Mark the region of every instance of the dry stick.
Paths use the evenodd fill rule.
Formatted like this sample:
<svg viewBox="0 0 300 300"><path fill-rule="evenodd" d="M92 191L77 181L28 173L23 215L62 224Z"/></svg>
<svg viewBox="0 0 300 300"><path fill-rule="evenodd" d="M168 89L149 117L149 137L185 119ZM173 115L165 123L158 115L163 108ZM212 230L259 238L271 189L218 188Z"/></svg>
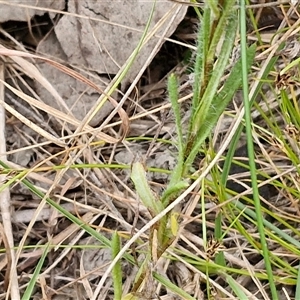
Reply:
<svg viewBox="0 0 300 300"><path fill-rule="evenodd" d="M18 281L16 268L14 266L16 265L15 258L14 245L12 229L12 223L11 225L12 217L10 211L10 192L8 188L7 188L0 193L0 207L3 223L4 231L8 242L9 248L7 251L10 251L10 262L11 268L6 272L10 272L8 289L7 290L6 299L9 299L9 295L11 294L11 299L18 300L20 299ZM6 151L5 125L5 109L1 104L0 109L0 153L4 153L0 157L1 161L6 161L7 158L5 153ZM0 66L0 79L4 81L4 66L2 63ZM4 85L0 83L0 100L4 99ZM4 182L7 176L8 175L0 175L0 182Z"/></svg>

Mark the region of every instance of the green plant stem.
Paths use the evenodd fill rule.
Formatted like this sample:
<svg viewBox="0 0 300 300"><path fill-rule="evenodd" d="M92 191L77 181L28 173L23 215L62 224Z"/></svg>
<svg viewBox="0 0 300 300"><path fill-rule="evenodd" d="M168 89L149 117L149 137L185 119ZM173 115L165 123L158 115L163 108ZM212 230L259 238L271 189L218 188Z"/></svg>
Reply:
<svg viewBox="0 0 300 300"><path fill-rule="evenodd" d="M245 120L246 126L247 144L251 177L252 184L253 190L253 196L257 218L258 229L260 237L261 244L266 270L268 275L270 288L273 300L278 300L278 296L273 276L272 266L271 265L269 256L269 252L264 230L262 213L260 201L259 196L259 192L257 184L256 165L255 166L254 147L252 137L251 113L250 109L249 98L248 82L247 59L246 55L247 51L246 30L246 13L245 0L241 0L240 19L241 42L242 58L242 72L243 94L243 101L245 109Z"/></svg>
<svg viewBox="0 0 300 300"><path fill-rule="evenodd" d="M38 264L36 266L32 277L31 278L27 287L22 298L22 300L27 300L32 299L32 295L34 290L34 288L37 282L42 268L45 260L50 249L50 242L49 242L44 249L43 253L39 260Z"/></svg>
<svg viewBox="0 0 300 300"><path fill-rule="evenodd" d="M114 288L114 300L121 300L122 296L122 274L121 261L119 260L115 265L112 271L113 282ZM111 241L112 249L112 258L116 257L120 250L121 244L120 238L117 232L115 231L112 236L112 243Z"/></svg>
<svg viewBox="0 0 300 300"><path fill-rule="evenodd" d="M223 93L221 91L219 95L217 92L220 81L224 73L232 48L236 34L235 29L237 25L237 19L231 15L228 19L228 23L226 27L226 31L221 53L219 54L219 58L209 78L209 82L207 84L207 78L208 74L204 73L201 77L199 74L206 71L204 66L196 61L195 70L195 81L202 80L203 86L205 89L200 86L195 82L194 91L196 94L193 98L193 102L192 115L189 128L190 129L185 152L185 160L184 175L188 174L190 167L198 153L201 146L210 133L212 128L216 124L210 122L212 118L215 122L222 112L213 100L221 100L217 97ZM197 53L197 57L200 55L205 54L205 47L202 45L202 52ZM225 97L224 102L229 100L229 98ZM199 41L200 50L201 50L201 41ZM196 66L201 69L197 71ZM194 97L200 97L198 100ZM198 38L202 38L201 34ZM200 91L196 91L198 87Z"/></svg>

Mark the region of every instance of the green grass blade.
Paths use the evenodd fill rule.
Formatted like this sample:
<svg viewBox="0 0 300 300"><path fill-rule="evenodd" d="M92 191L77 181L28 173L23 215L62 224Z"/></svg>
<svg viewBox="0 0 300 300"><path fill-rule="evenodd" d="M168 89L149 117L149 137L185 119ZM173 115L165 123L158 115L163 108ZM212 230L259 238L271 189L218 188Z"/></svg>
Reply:
<svg viewBox="0 0 300 300"><path fill-rule="evenodd" d="M295 295L295 299L300 299L300 264L298 267L297 279L296 290Z"/></svg>
<svg viewBox="0 0 300 300"><path fill-rule="evenodd" d="M22 300L30 300L36 283L39 275L43 266L45 259L46 258L49 251L50 242L49 241L44 249L42 256L41 256L37 265L35 269L32 277L26 289L22 298Z"/></svg>
<svg viewBox="0 0 300 300"><path fill-rule="evenodd" d="M281 230L277 227L265 219L263 219L263 225L275 233L275 234L283 239L285 239L288 243L292 244L296 247L300 249L300 242L288 234ZM243 210L245 214L249 215L253 220L257 220L257 213L255 212L239 201L237 201L236 200L235 205L238 209L242 211Z"/></svg>
<svg viewBox="0 0 300 300"><path fill-rule="evenodd" d="M114 300L121 300L122 296L122 274L121 261L119 260L114 266L112 272L113 283L114 291ZM120 238L117 232L115 231L112 236L112 243L111 241L112 249L112 260L116 257L120 250L121 245Z"/></svg>
<svg viewBox="0 0 300 300"><path fill-rule="evenodd" d="M226 157L223 168L222 177L222 182L225 186L227 181L227 180L230 168L231 162L235 152L236 147L239 141L241 133L242 133L244 127L245 126L241 123L234 136L232 140L228 151ZM262 79L259 84L258 84L256 89L251 100L250 101L250 105L251 107L254 102L254 101L257 97L261 89L263 84L263 80L267 78L271 70L273 69L278 57L275 57L271 59L271 60L263 75L262 74ZM249 47L249 49L254 46L255 45L253 45ZM247 51L247 57L249 54L248 53Z"/></svg>
<svg viewBox="0 0 300 300"><path fill-rule="evenodd" d="M167 289L180 296L184 299L187 300L196 300L195 298L191 296L176 285L174 284L165 277L157 273L154 273L153 276L157 281L164 285Z"/></svg>
<svg viewBox="0 0 300 300"><path fill-rule="evenodd" d="M226 274L225 273L226 280L234 292L240 300L245 299L245 300L248 299L248 298L241 288L240 287L235 281L232 277Z"/></svg>
<svg viewBox="0 0 300 300"><path fill-rule="evenodd" d="M245 118L246 128L247 142L251 179L253 190L253 196L257 218L258 231L259 233L261 243L262 251L266 269L268 276L272 299L277 300L278 296L273 276L272 267L270 262L269 253L268 247L265 235L261 207L257 182L256 167L254 153L254 147L252 137L251 113L249 101L248 81L248 77L247 56L246 57L247 49L246 24L246 12L245 1L241 0L240 19L241 42L242 58L242 72L243 94L243 99L245 110Z"/></svg>
<svg viewBox="0 0 300 300"><path fill-rule="evenodd" d="M184 155L184 146L182 128L182 124L180 112L180 108L178 102L178 84L176 76L173 74L171 74L168 79L168 92L175 118L175 122L177 134L177 141L178 153L177 157L178 157L177 165L173 173L172 174L170 181L169 186L171 186L181 180L183 167Z"/></svg>

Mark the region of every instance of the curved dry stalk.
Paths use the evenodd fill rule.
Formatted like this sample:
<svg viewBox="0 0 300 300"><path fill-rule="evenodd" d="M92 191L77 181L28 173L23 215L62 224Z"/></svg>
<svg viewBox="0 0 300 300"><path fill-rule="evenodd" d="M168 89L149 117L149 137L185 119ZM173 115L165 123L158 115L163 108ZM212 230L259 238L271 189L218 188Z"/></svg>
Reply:
<svg viewBox="0 0 300 300"><path fill-rule="evenodd" d="M64 102L61 97L48 81L42 76L36 67L25 60L21 58L23 57L37 59L41 60L49 64L68 75L82 82L95 89L96 91L105 96L117 110L118 113L122 121L123 132L122 136L117 142L121 140L125 137L129 127L129 120L127 115L118 102L106 93L99 87L94 83L77 72L61 64L50 59L35 55L15 50L11 50L4 47L5 46L0 45L0 55L7 56L11 58L19 65L25 70L28 75L34 78L44 86L62 105ZM96 110L94 108L98 107L103 100L101 96L97 102L87 115L84 120L80 123L76 133L82 130L96 114Z"/></svg>
<svg viewBox="0 0 300 300"><path fill-rule="evenodd" d="M11 225L12 218L10 210L10 192L7 187L3 192L0 193L0 208L4 230L4 233L6 237L9 249L6 249L11 252L8 255L10 259L10 270L6 269L9 274L9 283L7 291L6 299L8 299L9 294L11 294L11 298L16 300L20 299L19 289L16 269L14 267L16 264L15 260L14 243L12 229L12 223ZM6 161L6 149L5 126L5 110L3 105L1 105L0 108L0 153L4 153L0 157L1 161ZM4 66L2 63L0 66L0 79L4 81ZM4 99L4 85L0 83L0 99ZM0 175L0 182L6 181L6 175Z"/></svg>

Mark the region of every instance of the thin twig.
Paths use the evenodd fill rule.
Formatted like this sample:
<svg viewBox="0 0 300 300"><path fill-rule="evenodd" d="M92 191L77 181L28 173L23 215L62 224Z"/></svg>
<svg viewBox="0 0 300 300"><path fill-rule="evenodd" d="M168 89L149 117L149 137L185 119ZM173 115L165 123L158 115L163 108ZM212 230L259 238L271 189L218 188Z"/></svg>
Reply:
<svg viewBox="0 0 300 300"><path fill-rule="evenodd" d="M12 226L11 221L12 221L10 209L10 192L8 188L7 188L0 193L0 207L5 235L8 242L9 249L6 250L10 252L10 270L7 269L7 272L10 272L8 289L7 290L6 299L9 299L9 295L11 294L11 299L18 300L20 299L19 289L17 275L15 257L14 246L14 242L12 230ZM5 110L3 104L0 107L0 153L4 153L0 156L0 160L6 161L6 149L5 126ZM4 81L4 65L0 63L0 79ZM4 85L0 83L0 99L4 99ZM0 182L6 181L6 175L0 175Z"/></svg>

